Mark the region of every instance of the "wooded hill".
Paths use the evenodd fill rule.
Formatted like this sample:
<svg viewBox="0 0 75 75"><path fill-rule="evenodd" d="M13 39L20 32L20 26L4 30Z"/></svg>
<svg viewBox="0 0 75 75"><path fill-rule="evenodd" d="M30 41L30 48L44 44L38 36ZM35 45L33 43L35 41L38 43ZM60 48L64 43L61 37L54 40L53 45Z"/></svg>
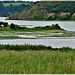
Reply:
<svg viewBox="0 0 75 75"><path fill-rule="evenodd" d="M3 2L0 1L0 16L2 16L6 17L11 15L18 11L21 11L25 8L29 6L30 5L25 5L25 2L20 1L19 3L18 1L17 4L20 3L22 4L20 5L16 6L18 5L13 5L11 3L13 2L10 1L10 5L9 6L5 6L4 7ZM15 1L13 4L16 4L16 3ZM8 2L9 1L4 1L7 2ZM5 3L7 4L9 3ZM31 3L30 2L30 4L31 4Z"/></svg>
<svg viewBox="0 0 75 75"><path fill-rule="evenodd" d="M17 12L8 18L8 19L23 20L75 20L75 9L74 11L75 7L75 1L38 1L40 2L36 2L32 5L26 8L20 12Z"/></svg>

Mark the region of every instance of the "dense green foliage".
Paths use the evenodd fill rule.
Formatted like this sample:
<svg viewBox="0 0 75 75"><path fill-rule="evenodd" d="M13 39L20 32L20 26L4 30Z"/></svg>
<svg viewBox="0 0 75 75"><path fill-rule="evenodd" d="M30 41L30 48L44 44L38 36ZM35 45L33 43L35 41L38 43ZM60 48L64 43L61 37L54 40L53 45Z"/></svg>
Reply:
<svg viewBox="0 0 75 75"><path fill-rule="evenodd" d="M10 26L11 29L15 29L15 25L12 23Z"/></svg>
<svg viewBox="0 0 75 75"><path fill-rule="evenodd" d="M8 27L9 24L6 22L0 22L0 26L3 25L5 26L3 27Z"/></svg>
<svg viewBox="0 0 75 75"><path fill-rule="evenodd" d="M2 49L7 50L14 50L18 51L29 50L57 50L66 51L71 50L73 49L68 47L56 48L52 48L51 46L39 45L27 45L29 44L25 45L11 45L7 44L9 45L0 45L0 50L4 50Z"/></svg>
<svg viewBox="0 0 75 75"><path fill-rule="evenodd" d="M29 7L28 7L20 12L18 12L8 18L9 19L16 19L19 20L17 19L28 20L75 20L75 16L74 18L75 15L73 15L75 12L74 8L75 10L75 1L40 1L35 3L31 6Z"/></svg>
<svg viewBox="0 0 75 75"><path fill-rule="evenodd" d="M54 25L53 23L52 26L48 26L42 27L38 26L40 27L35 27L31 28L21 27L18 25L16 25L12 23L11 25L10 23L10 27L11 29L20 30L18 29L22 30L26 30L28 31L35 30L65 30L63 29L57 24Z"/></svg>
<svg viewBox="0 0 75 75"><path fill-rule="evenodd" d="M17 51L9 51L4 50L0 51L0 74L75 74L75 51L73 50L67 52L63 51L65 52L57 51L46 51L48 50L44 51L27 51L29 50L25 51L19 51L21 52Z"/></svg>
<svg viewBox="0 0 75 75"><path fill-rule="evenodd" d="M46 26L42 27L38 26L40 27L35 27L31 28L21 27L18 25L16 25L12 23L10 25L6 22L0 22L0 26L3 25L5 26L3 27L10 27L12 29L17 30L21 29L19 30L65 30L63 29L57 24L54 25L53 23L51 26Z"/></svg>
<svg viewBox="0 0 75 75"><path fill-rule="evenodd" d="M14 5L15 4L15 2L13 4L10 4L10 6L4 6L3 3L0 1L0 16L5 16L6 17L6 16L10 16L11 14L14 14L15 12L23 10L25 8L29 6L29 4L20 2L19 3L21 3L20 5L17 6L17 5ZM9 3L6 3L6 4L9 4ZM30 4L32 4L31 2ZM18 1L17 4L18 4ZM12 2L11 2L12 3Z"/></svg>
<svg viewBox="0 0 75 75"><path fill-rule="evenodd" d="M12 0L14 1L1 1L4 3L35 3L32 1L18 1Z"/></svg>

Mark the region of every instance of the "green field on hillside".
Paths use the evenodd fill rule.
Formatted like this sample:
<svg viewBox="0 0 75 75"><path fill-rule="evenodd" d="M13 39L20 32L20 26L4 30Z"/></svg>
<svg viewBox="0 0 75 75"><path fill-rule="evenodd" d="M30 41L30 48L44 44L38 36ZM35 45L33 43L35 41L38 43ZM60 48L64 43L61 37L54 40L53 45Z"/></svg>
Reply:
<svg viewBox="0 0 75 75"><path fill-rule="evenodd" d="M71 51L73 50L67 52L63 51L65 52L59 51L27 51L29 50L25 51L9 51L4 50L0 51L0 74L74 74L75 72L75 51Z"/></svg>
<svg viewBox="0 0 75 75"><path fill-rule="evenodd" d="M7 3L3 3L4 6L10 6L12 4L14 7L14 5L18 6L23 4L28 5L30 5L30 3Z"/></svg>

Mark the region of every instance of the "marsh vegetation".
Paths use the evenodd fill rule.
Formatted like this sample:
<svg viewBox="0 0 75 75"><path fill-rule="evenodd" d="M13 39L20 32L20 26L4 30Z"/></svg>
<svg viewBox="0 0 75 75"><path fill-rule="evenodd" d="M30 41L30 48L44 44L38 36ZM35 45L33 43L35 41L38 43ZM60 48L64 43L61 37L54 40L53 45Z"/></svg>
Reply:
<svg viewBox="0 0 75 75"><path fill-rule="evenodd" d="M30 39L30 38L42 38L42 37L75 37L75 32L74 31L67 31L61 28L58 24L52 24L51 26L42 26L43 27L39 26L39 27L27 28L27 27L21 27L21 26L14 24L13 23L9 25L7 22L0 22L0 39L19 39L20 38L21 39L29 38ZM4 25L4 28L1 27L1 25ZM31 35L33 35L33 37L31 37ZM27 37L27 36L29 36ZM23 37L22 37L23 36ZM29 37L30 36L30 37Z"/></svg>
<svg viewBox="0 0 75 75"><path fill-rule="evenodd" d="M44 27L41 27L39 26L39 27L33 27L33 28L21 27L21 26L14 24L13 23L9 25L7 22L0 22L0 37L1 39L4 39L4 38L6 39L6 38L15 39L15 38L20 38L21 35L24 35L27 36L28 35L28 36L31 36L32 35L36 37L39 38L41 34L41 36L50 36L51 33L61 33L61 32L64 32L66 30L62 29L58 24L55 24L56 25L52 24L51 26L44 26ZM21 40L23 38L24 39L24 38L27 38L27 37L21 37ZM1 25L4 25L4 28L1 27ZM28 37L28 38L31 38L31 37ZM16 36L16 35L18 35ZM12 36L13 36L13 37ZM11 37L12 37L12 38ZM33 38L34 38L34 37Z"/></svg>
<svg viewBox="0 0 75 75"><path fill-rule="evenodd" d="M75 72L75 68L74 70L75 66L74 67L75 63L75 51L73 50L71 50L67 52L63 51L64 52L60 51L55 50L57 51L46 51L48 50L40 51L28 51L30 50L24 51L9 51L3 50L1 51L0 52L0 61L1 59L0 64L0 74L74 74Z"/></svg>

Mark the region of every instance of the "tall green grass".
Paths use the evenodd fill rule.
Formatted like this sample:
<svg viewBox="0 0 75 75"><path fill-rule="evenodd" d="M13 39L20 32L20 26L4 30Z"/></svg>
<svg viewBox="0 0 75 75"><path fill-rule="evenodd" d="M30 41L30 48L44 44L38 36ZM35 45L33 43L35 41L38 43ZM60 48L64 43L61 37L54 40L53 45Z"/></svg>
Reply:
<svg viewBox="0 0 75 75"><path fill-rule="evenodd" d="M75 74L75 51L62 52L58 51L19 51L21 52L17 51L9 51L3 50L1 51L0 52L0 74Z"/></svg>

